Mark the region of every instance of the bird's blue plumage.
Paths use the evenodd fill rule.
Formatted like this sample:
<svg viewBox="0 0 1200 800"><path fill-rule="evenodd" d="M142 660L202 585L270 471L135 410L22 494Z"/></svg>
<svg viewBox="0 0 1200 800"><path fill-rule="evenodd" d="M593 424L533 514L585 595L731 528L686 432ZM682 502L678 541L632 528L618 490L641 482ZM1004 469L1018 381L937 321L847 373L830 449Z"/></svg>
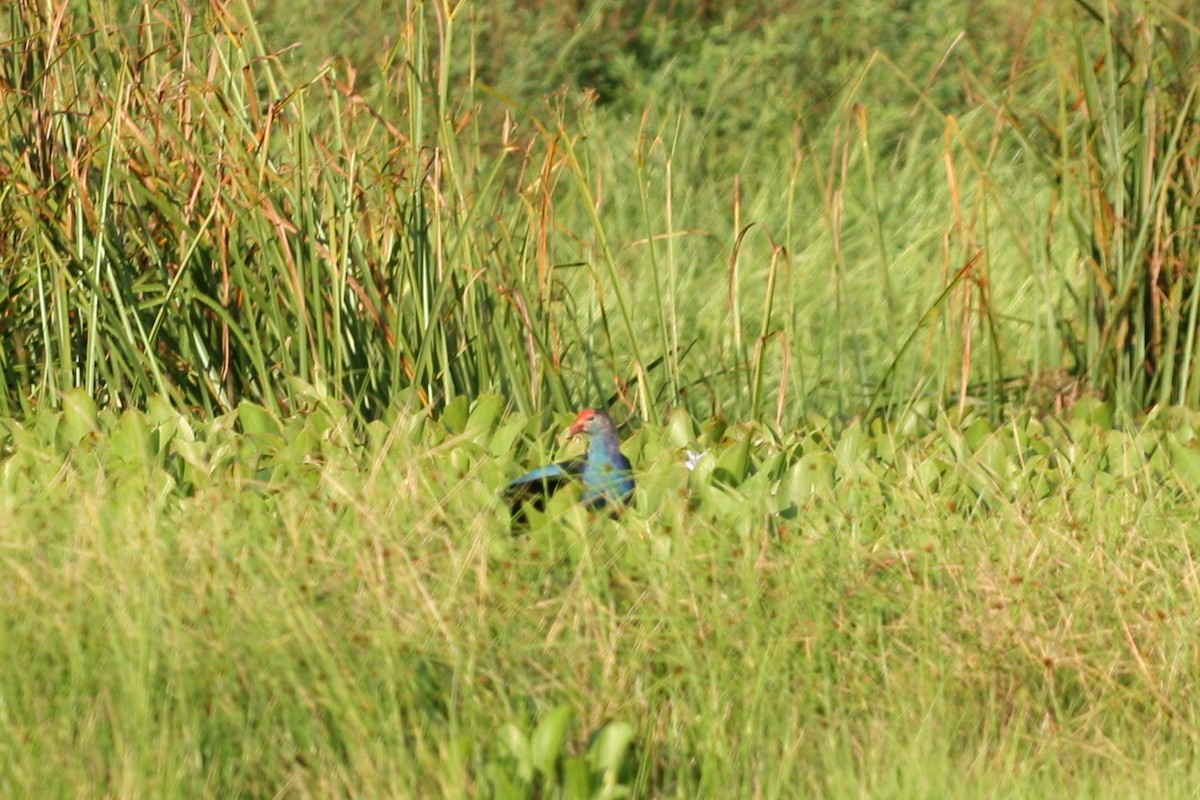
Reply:
<svg viewBox="0 0 1200 800"><path fill-rule="evenodd" d="M546 481L559 480L579 475L583 470L582 461L574 460L561 462L537 468L512 481L508 486Z"/></svg>
<svg viewBox="0 0 1200 800"><path fill-rule="evenodd" d="M528 502L538 508L543 507L546 498L570 481L577 480L581 485L581 500L590 507L612 507L615 514L632 501L634 482L631 465L620 449L620 444L615 424L606 412L589 409L581 413L570 429L571 434L585 433L590 437L585 458L564 461L534 469L509 483L504 493L511 503L515 515L520 516L521 503Z"/></svg>

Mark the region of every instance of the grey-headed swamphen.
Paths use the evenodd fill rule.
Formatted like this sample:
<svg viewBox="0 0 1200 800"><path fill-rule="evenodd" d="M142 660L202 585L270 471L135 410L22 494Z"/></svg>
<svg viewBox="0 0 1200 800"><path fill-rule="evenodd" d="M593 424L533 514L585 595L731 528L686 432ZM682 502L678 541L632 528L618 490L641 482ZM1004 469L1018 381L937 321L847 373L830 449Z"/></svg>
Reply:
<svg viewBox="0 0 1200 800"><path fill-rule="evenodd" d="M585 409L577 417L569 429L569 435L587 434L589 440L585 457L562 461L535 469L511 481L506 487L503 494L510 504L514 518L518 520L525 516L521 505L526 502L540 510L549 496L572 480L581 484L581 500L588 506L594 508L609 508L615 516L632 501L634 486L631 464L621 451L616 425L604 410Z"/></svg>

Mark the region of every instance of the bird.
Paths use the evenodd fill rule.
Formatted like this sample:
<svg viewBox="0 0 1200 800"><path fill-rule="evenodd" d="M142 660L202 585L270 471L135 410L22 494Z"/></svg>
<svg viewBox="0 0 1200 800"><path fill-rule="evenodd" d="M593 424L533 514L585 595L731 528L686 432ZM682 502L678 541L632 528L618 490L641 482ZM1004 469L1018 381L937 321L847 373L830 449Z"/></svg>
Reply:
<svg viewBox="0 0 1200 800"><path fill-rule="evenodd" d="M585 457L561 461L534 469L508 483L502 494L509 502L515 520L524 519L522 505L527 502L541 511L547 498L572 481L581 483L581 501L591 509L608 509L615 518L632 500L635 486L630 462L622 452L615 423L606 411L589 407L580 412L568 430L570 436L585 434L589 437Z"/></svg>

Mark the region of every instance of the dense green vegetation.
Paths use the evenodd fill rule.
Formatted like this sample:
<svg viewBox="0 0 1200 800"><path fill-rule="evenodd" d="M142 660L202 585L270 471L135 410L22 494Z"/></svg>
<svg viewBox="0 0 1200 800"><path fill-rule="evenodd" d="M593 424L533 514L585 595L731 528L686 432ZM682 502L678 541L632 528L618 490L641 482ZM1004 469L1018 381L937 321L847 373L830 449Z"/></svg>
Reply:
<svg viewBox="0 0 1200 800"><path fill-rule="evenodd" d="M359 441L344 408L320 403L282 424L254 405L203 423L164 405L115 415L72 393L63 410L0 429L8 454L0 470L0 513L5 518L0 686L0 791L6 796L545 796L680 796L1096 796L1192 797L1200 785L1194 754L1200 716L1195 522L1200 480L1200 415L1164 413L1133 433L1113 433L1104 405L1084 401L1062 420L1022 417L995 429L981 417L910 416L902 433L810 420L781 438L758 425L697 424L680 411L662 428L643 427L626 439L639 479L639 505L615 522L562 501L515 538L496 490L521 465L540 458L537 419L505 414L499 396L453 405L442 419L400 413L370 424ZM693 473L681 466L686 446L710 451Z"/></svg>
<svg viewBox="0 0 1200 800"><path fill-rule="evenodd" d="M501 390L526 412L618 403L655 422L671 407L791 425L808 412L896 411L915 398L985 399L998 419L1012 407L1094 387L1126 411L1200 399L1192 358L1198 317L1189 264L1194 263L1195 27L1165 6L1114 16L1068 2L1028 11L997 2L975 3L959 17L920 3L803 11L768 3L720 15L703 3L638 14L639 3L598 3L584 14L505 4L366 8L324 24L330 8L265 8L261 29L240 6L124 3L62 6L61 16L35 3L10 4L1 65L4 84L3 276L0 411L23 414L75 386L117 407L143 406L154 395L216 415L247 399L286 413L309 386L344 401L365 422L411 390L430 409L457 395Z"/></svg>
<svg viewBox="0 0 1200 800"><path fill-rule="evenodd" d="M826 3L594 2L230 3L17 1L0 18L0 646L0 796L435 797L1196 796L1200 721L1195 519L1200 511L1198 324L1198 12L1193 4L979 1L951 9L929 0ZM638 476L637 505L619 520L590 515L566 492L516 536L497 490L518 471L578 446L554 439L574 408L612 408Z"/></svg>

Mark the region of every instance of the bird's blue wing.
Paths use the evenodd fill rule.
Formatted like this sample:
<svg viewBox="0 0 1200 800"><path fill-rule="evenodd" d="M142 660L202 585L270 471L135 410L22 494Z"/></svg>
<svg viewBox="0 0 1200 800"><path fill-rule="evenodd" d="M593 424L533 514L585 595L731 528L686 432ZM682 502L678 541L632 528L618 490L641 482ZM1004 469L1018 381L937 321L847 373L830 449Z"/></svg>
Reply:
<svg viewBox="0 0 1200 800"><path fill-rule="evenodd" d="M533 482L568 479L578 474L578 470L572 470L573 462L561 462L536 468L513 480L507 485L511 487Z"/></svg>
<svg viewBox="0 0 1200 800"><path fill-rule="evenodd" d="M523 502L528 502L539 509L544 506L545 500L569 482L576 480L583 471L584 463L580 460L568 460L537 468L513 480L505 487L503 495L509 502L514 514L518 513Z"/></svg>

